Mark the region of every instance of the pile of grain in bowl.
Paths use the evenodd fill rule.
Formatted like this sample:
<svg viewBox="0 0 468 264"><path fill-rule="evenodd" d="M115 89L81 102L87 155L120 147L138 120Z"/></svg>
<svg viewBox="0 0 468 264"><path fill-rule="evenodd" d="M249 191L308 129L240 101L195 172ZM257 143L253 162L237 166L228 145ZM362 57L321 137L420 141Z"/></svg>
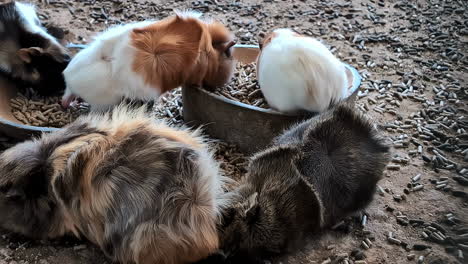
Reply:
<svg viewBox="0 0 468 264"><path fill-rule="evenodd" d="M233 78L229 83L222 87L218 88L214 91L215 94L220 95L232 100L255 106L266 109L270 108L264 98L257 81L256 74L256 63L243 64L239 62L236 66L236 71Z"/></svg>
<svg viewBox="0 0 468 264"><path fill-rule="evenodd" d="M55 127L60 128L72 122L80 115L89 112L89 105L82 103L64 110L60 104L61 97L56 96L46 97L40 96L31 89L28 89L22 93L18 92L17 97L10 99L10 105L12 109L12 113L15 118L23 124L42 127Z"/></svg>

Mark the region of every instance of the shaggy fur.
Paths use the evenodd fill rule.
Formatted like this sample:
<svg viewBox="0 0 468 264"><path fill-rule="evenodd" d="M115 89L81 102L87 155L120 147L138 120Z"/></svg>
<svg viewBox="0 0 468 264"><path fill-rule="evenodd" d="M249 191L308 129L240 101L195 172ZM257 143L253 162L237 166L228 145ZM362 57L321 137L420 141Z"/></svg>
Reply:
<svg viewBox="0 0 468 264"><path fill-rule="evenodd" d="M296 112L302 110L313 112L322 112L335 103L340 101L348 95L348 87L345 66L318 40L300 35L288 29L277 29L268 35L261 46L261 51L257 60L257 74L260 87L269 105L276 110L284 112Z"/></svg>
<svg viewBox="0 0 468 264"><path fill-rule="evenodd" d="M64 90L65 84L62 72L68 64L70 58L65 48L60 45L55 38L48 34L41 24L32 5L15 2L11 2L0 5L0 71L4 76L13 80L21 87L31 87L36 90L39 94L46 95L58 94Z"/></svg>
<svg viewBox="0 0 468 264"><path fill-rule="evenodd" d="M231 33L220 22L204 21L199 18L201 14L194 12L183 12L157 22L149 21L111 28L102 34L86 49L78 53L64 72L67 88L63 101L65 107L76 97L81 97L95 108L107 108L119 102L123 98L146 100L154 100L165 92L183 85L189 86L194 85L211 87L222 86L228 81L233 72L234 64L231 54L231 49L234 44Z"/></svg>
<svg viewBox="0 0 468 264"><path fill-rule="evenodd" d="M122 263L152 264L157 263L167 264L190 263L204 258L218 249L219 243L216 227L220 209L225 203L221 197L223 181L206 143L197 133L184 129L174 129L143 115L144 109L129 111L124 108L117 108L110 114L83 117L58 132L43 136L39 139L22 143L4 152L0 158L0 227L35 238L52 238L71 232L77 236L82 235L100 247L109 258Z"/></svg>
<svg viewBox="0 0 468 264"><path fill-rule="evenodd" d="M235 192L237 199L225 212L220 231L222 250L226 255L234 259L267 257L288 252L298 248L305 242L304 238L367 206L372 199L376 185L387 163L389 150L376 135L370 124L347 105L341 104L335 108L317 117L293 127L276 139L271 147L257 154L252 158L247 175Z"/></svg>

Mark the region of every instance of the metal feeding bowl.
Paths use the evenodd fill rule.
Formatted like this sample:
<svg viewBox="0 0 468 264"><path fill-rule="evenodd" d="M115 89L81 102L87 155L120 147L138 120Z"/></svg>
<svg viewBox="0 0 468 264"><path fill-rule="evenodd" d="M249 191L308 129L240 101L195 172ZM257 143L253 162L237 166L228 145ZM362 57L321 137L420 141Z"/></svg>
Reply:
<svg viewBox="0 0 468 264"><path fill-rule="evenodd" d="M10 105L10 100L15 97L17 93L17 89L15 85L10 81L0 76L0 132L8 136L18 139L27 139L34 135L37 135L44 132L51 132L59 130L59 128L49 127L41 127L37 126L25 125L14 117ZM86 47L86 45L74 44L69 44L65 46L70 49L76 48L77 49L82 49Z"/></svg>
<svg viewBox="0 0 468 264"><path fill-rule="evenodd" d="M238 146L240 150L248 154L262 149L268 145L274 137L278 136L283 130L296 123L308 119L318 114L316 113L311 113L296 115L286 114L270 109L265 109L239 102L208 92L202 88L190 87L183 87L182 91L183 103L183 114L185 122L190 126L198 126L203 125L204 131L211 136L236 145ZM233 52L234 58L243 63L251 63L255 61L259 52L258 46L248 45L235 45ZM361 82L361 78L357 70L346 64L350 95L346 100L354 102Z"/></svg>
<svg viewBox="0 0 468 264"><path fill-rule="evenodd" d="M0 78L0 131L6 135L14 138L21 139L26 139L43 132L50 132L58 130L58 128L48 127L42 127L27 125L23 124L13 116L11 107L10 106L10 100L16 96L17 90L14 84L10 82L3 78Z"/></svg>

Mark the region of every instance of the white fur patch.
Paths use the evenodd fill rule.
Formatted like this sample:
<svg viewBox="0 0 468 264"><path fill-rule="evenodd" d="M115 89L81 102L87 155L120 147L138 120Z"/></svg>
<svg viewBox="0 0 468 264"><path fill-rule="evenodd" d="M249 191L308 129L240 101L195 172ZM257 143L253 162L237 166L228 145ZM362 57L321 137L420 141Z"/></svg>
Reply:
<svg viewBox="0 0 468 264"><path fill-rule="evenodd" d="M296 33L289 29L278 29L274 31L275 35L269 44L264 47L259 59L259 85L269 105L280 111L287 112L291 112L299 110L306 110L314 112L321 112L328 108L331 101L338 101L344 98L347 94L347 79L344 65L330 52L326 46L317 40L309 37L296 36Z"/></svg>
<svg viewBox="0 0 468 264"><path fill-rule="evenodd" d="M30 32L39 34L56 44L59 45L59 44L55 38L48 34L44 28L39 25L38 24L39 19L36 13L34 5L26 3L15 2L15 6L19 13L22 18L24 19L25 23L26 30L30 31Z"/></svg>
<svg viewBox="0 0 468 264"><path fill-rule="evenodd" d="M154 21L145 21L130 24L112 27L95 37L95 40L85 49L79 52L71 61L64 71L64 75L66 83L66 88L65 95L73 94L80 97L90 104L93 109L98 110L106 109L116 104L124 97L131 99L144 99L148 100L157 98L160 94L157 88L147 85L141 77L132 70L132 62L134 61L135 51L131 44L130 35L133 29L147 26Z"/></svg>
<svg viewBox="0 0 468 264"><path fill-rule="evenodd" d="M175 13L178 17L183 18L193 18L200 19L202 15L202 13L194 10L185 9L183 10L174 10Z"/></svg>

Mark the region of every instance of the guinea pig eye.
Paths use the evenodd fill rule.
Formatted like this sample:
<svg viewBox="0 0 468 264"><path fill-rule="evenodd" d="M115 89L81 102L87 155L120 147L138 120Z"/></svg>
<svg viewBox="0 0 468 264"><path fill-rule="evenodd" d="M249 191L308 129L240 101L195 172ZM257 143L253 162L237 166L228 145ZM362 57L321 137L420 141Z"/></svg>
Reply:
<svg viewBox="0 0 468 264"><path fill-rule="evenodd" d="M7 192L6 191L5 197L10 201L15 202L23 200L24 196L24 192L22 192L21 190L13 189L12 189Z"/></svg>

